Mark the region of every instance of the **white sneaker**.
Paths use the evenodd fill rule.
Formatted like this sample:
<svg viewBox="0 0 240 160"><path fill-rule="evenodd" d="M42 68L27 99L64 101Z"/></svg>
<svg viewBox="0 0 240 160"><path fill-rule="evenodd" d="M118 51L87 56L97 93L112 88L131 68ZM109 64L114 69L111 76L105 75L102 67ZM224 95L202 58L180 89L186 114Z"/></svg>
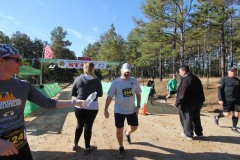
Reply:
<svg viewBox="0 0 240 160"><path fill-rule="evenodd" d="M182 133L181 132L181 136L189 140L193 140L193 137L191 136L187 136L186 134Z"/></svg>

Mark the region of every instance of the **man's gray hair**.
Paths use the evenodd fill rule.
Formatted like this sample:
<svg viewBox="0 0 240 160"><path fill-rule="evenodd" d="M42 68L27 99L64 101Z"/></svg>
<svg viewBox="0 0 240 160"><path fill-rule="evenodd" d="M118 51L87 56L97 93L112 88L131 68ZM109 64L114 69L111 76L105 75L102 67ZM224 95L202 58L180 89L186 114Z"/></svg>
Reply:
<svg viewBox="0 0 240 160"><path fill-rule="evenodd" d="M179 69L185 71L186 72L190 72L189 66L183 65L182 67L181 65Z"/></svg>

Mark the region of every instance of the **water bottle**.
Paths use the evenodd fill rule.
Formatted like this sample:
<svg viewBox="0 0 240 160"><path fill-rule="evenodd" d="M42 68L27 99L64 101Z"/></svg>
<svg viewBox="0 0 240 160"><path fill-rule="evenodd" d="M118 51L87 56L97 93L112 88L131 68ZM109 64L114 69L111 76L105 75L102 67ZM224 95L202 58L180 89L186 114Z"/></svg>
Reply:
<svg viewBox="0 0 240 160"><path fill-rule="evenodd" d="M97 96L97 92L93 92L95 93L91 93L87 98L85 101L85 103L84 101L82 105L84 106L82 107L86 107L85 108L90 106L90 105L96 97Z"/></svg>

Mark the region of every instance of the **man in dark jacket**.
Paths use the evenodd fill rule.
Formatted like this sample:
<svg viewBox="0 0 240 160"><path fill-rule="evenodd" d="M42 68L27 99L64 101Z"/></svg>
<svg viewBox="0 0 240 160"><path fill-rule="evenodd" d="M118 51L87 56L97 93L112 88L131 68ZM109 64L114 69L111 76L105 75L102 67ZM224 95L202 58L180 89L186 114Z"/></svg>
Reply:
<svg viewBox="0 0 240 160"><path fill-rule="evenodd" d="M182 125L184 132L182 135L183 136L190 140L192 140L195 131L195 133L196 137L202 137L203 135L203 131L201 123L200 115L200 111L205 100L203 89L200 79L196 76L191 73L188 66L181 66L179 70L179 73L181 77L181 81L178 87L177 94L176 102L175 105L179 110L180 121Z"/></svg>
<svg viewBox="0 0 240 160"><path fill-rule="evenodd" d="M214 120L217 126L218 124L219 126L219 118L226 117L230 115L232 111L232 131L235 133L240 134L240 133L237 129L237 126L240 109L240 81L239 79L235 77L237 73L237 69L235 67L231 67L228 71L228 76L223 77L220 81L219 83L218 92L219 103L223 108L223 112L216 116L214 116Z"/></svg>

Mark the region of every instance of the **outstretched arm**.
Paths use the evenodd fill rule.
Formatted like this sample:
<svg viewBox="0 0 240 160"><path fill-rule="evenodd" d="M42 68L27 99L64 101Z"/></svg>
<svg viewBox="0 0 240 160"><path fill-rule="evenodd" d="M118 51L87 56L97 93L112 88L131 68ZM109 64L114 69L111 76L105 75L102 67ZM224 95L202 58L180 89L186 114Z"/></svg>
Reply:
<svg viewBox="0 0 240 160"><path fill-rule="evenodd" d="M82 107L82 103L86 100L77 100L73 99L75 100L57 100L56 104L56 108L62 108L69 107L77 105L77 106Z"/></svg>

